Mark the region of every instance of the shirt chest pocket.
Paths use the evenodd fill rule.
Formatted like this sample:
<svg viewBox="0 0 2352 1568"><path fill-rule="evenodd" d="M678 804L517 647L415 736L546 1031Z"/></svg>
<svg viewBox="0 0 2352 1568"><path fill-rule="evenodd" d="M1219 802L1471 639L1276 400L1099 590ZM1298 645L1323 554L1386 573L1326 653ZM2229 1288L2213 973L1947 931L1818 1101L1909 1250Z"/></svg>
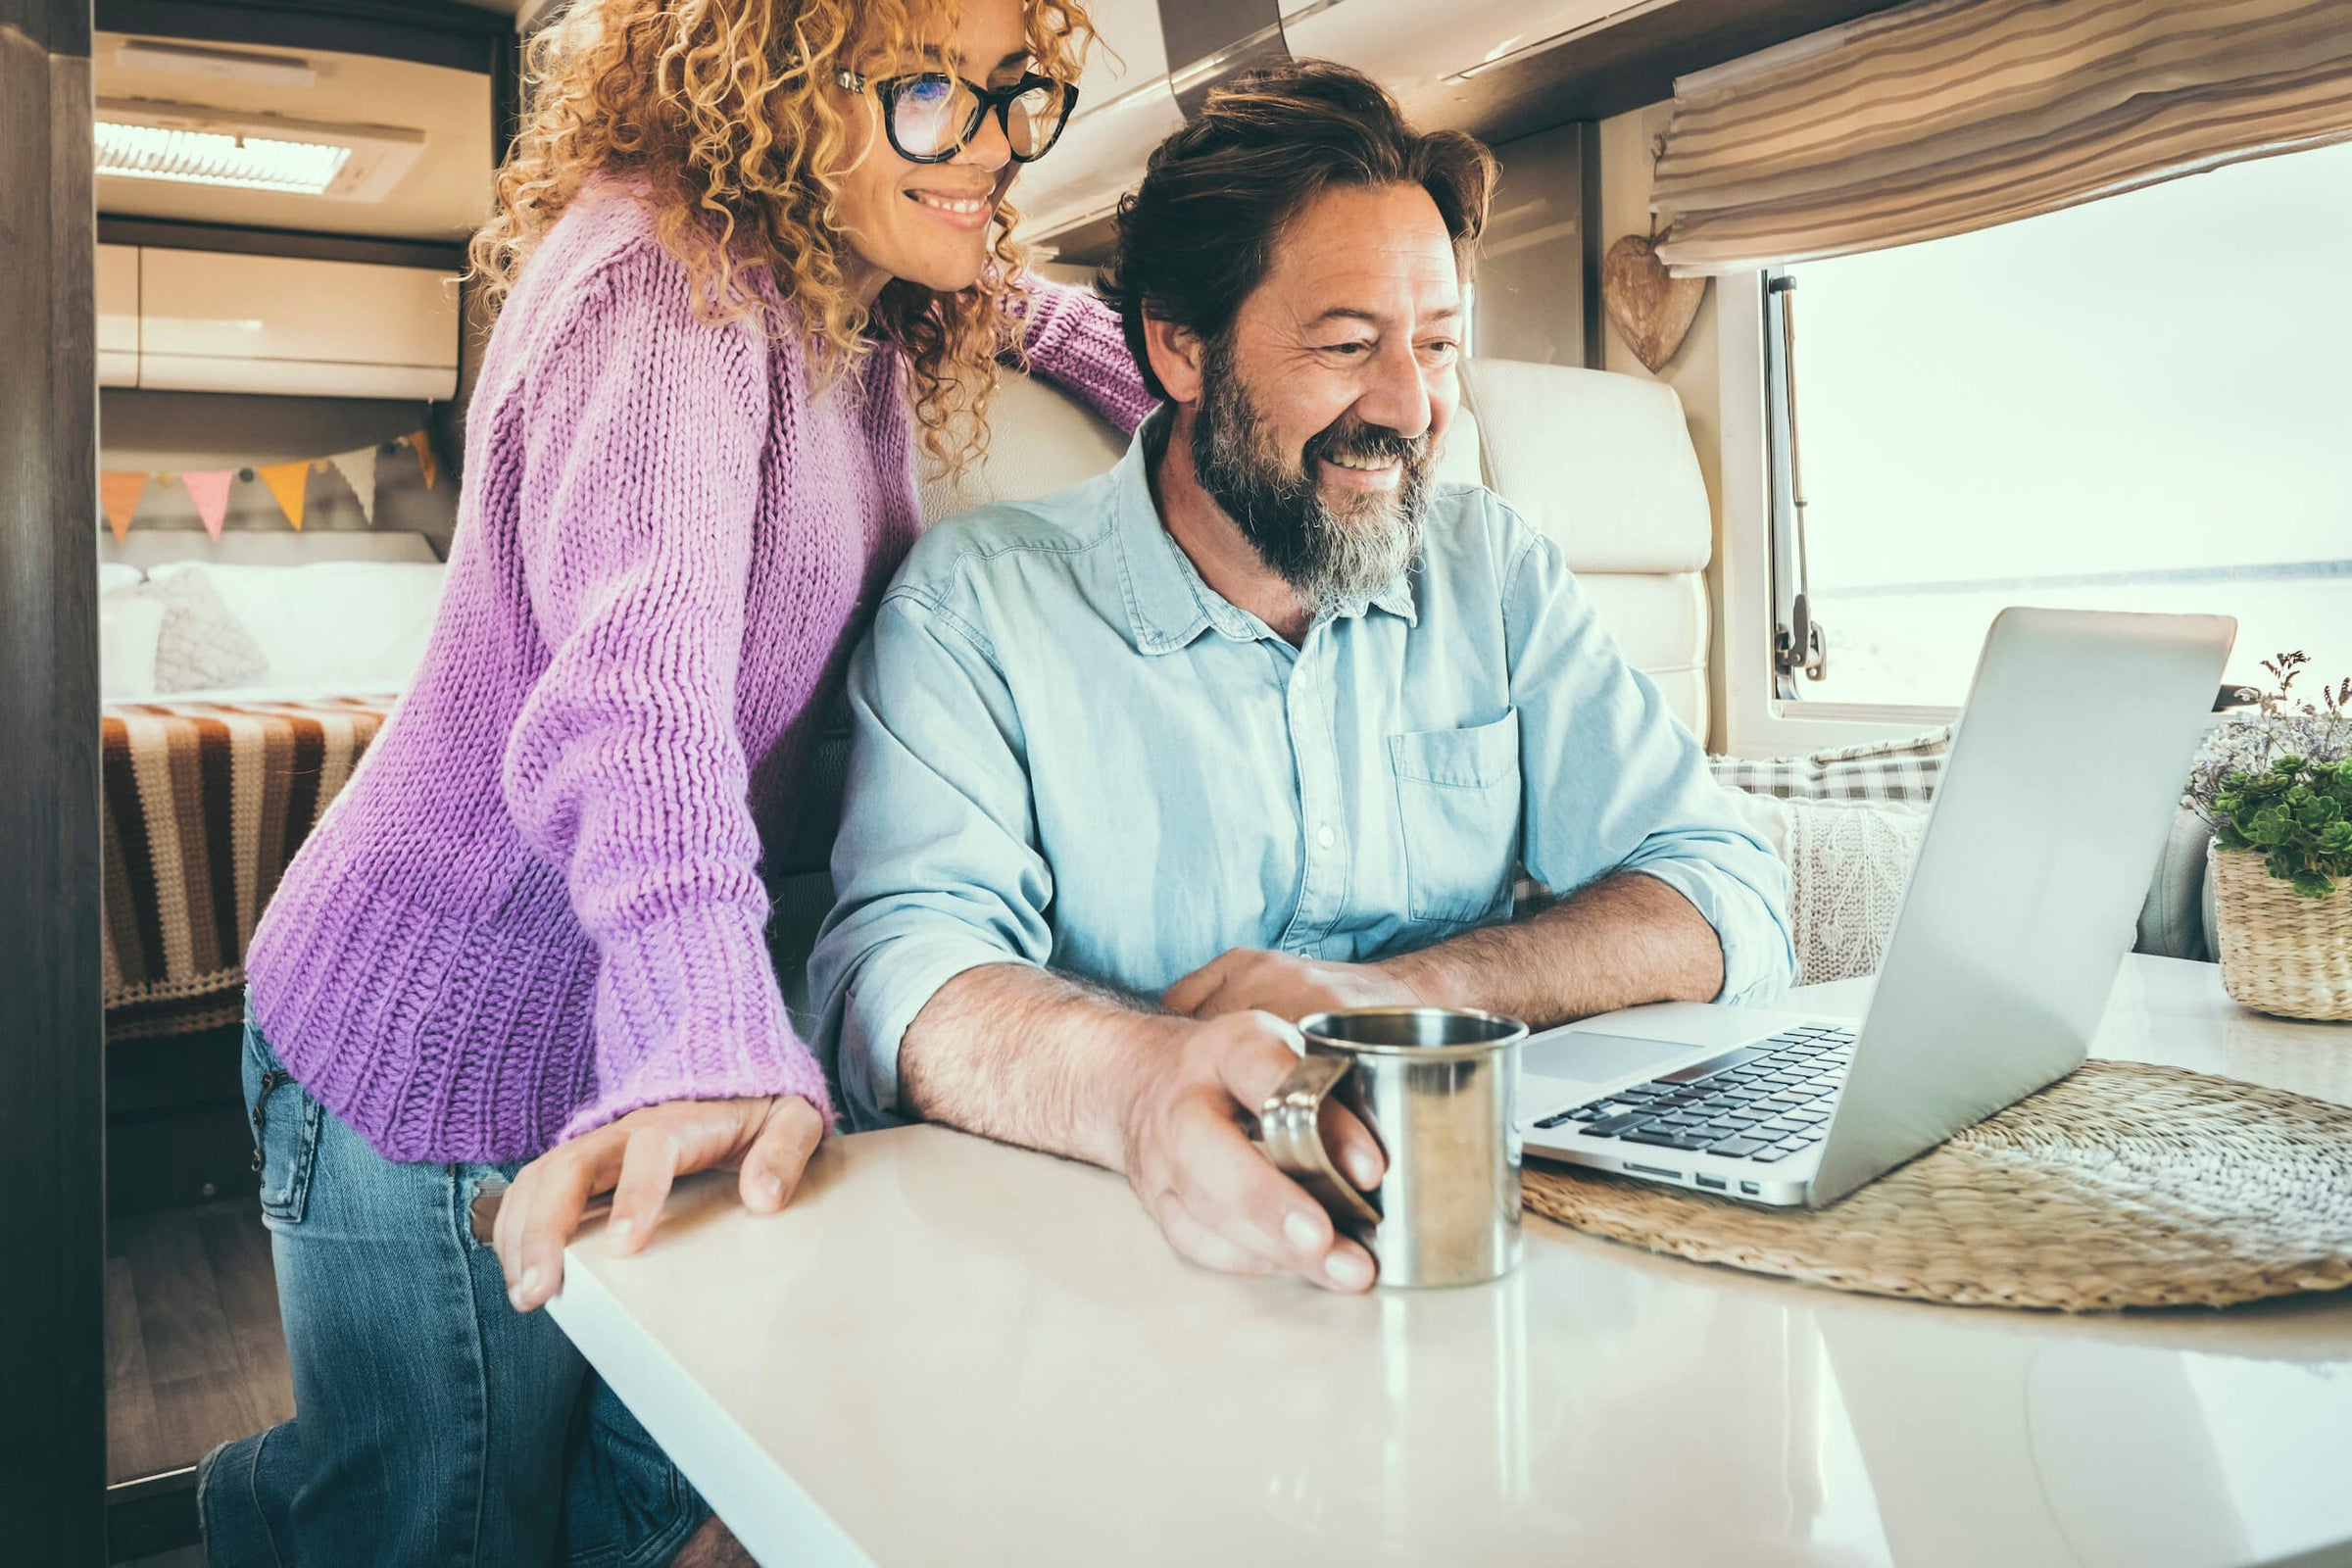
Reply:
<svg viewBox="0 0 2352 1568"><path fill-rule="evenodd" d="M1518 860L1522 799L1518 716L1512 709L1499 719L1475 727L1396 734L1388 738L1404 852L1408 915L1412 920L1465 924L1507 914Z"/></svg>

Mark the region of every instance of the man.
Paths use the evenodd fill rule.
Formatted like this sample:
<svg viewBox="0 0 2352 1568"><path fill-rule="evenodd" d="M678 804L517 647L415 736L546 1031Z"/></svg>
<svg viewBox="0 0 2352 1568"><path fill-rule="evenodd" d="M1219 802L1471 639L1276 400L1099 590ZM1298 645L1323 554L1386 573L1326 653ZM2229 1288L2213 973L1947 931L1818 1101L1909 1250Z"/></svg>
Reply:
<svg viewBox="0 0 2352 1568"><path fill-rule="evenodd" d="M1250 1144L1243 1130L1297 1058L1284 1020L1330 1007L1396 1003L1477 1005L1543 1025L1647 1001L1760 997L1789 976L1783 868L1728 808L1696 746L1600 630L1551 544L1482 488L1432 485L1431 465L1456 404L1462 252L1478 235L1495 168L1483 147L1456 133L1414 134L1377 84L1344 68L1304 63L1248 78L1161 146L1120 216L1117 257L1103 283L1162 408L1110 474L1036 503L985 509L933 529L905 564L851 670L855 746L830 915L811 963L846 1103L863 1127L915 1116L1121 1170L1181 1253L1222 1270L1292 1270L1334 1290L1367 1288L1373 1261ZM1368 1189L1382 1171L1377 1144L1344 1111L1326 1129L1342 1168ZM1518 865L1568 899L1514 922L1510 892Z"/></svg>

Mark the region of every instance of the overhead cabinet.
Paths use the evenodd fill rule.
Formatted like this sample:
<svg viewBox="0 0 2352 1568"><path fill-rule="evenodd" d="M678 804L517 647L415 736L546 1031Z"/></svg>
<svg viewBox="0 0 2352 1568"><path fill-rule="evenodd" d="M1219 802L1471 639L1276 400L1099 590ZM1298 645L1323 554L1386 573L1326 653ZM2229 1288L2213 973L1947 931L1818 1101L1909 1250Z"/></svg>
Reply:
<svg viewBox="0 0 2352 1568"><path fill-rule="evenodd" d="M441 270L295 258L101 245L97 272L101 384L162 390L428 400L454 397L458 381L459 305L457 275Z"/></svg>
<svg viewBox="0 0 2352 1568"><path fill-rule="evenodd" d="M1200 87L1250 64L1265 35L1251 28L1279 9L1281 42L1293 57L1323 59L1357 68L1390 88L1409 115L1430 124L1447 123L1463 83L1494 68L1567 44L1631 15L1655 10L1681 0L1282 0L1280 7L1200 6L1178 30L1163 25L1163 16L1200 0L1102 0L1090 7L1102 44L1090 54L1072 122L1050 156L1023 173L1013 193L1026 236L1045 239L1111 214L1154 145L1186 122L1180 102ZM1182 58L1170 59L1171 30L1183 33Z"/></svg>
<svg viewBox="0 0 2352 1568"><path fill-rule="evenodd" d="M111 387L137 386L139 330L139 253L135 247L103 244L96 247L95 294L97 313L97 354L100 385Z"/></svg>

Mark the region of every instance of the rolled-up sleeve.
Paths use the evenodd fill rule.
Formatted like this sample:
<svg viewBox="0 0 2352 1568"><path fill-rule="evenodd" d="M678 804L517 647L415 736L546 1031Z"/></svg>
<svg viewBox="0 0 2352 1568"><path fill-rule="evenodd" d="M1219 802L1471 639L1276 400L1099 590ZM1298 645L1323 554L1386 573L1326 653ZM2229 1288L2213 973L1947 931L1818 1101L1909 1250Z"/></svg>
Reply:
<svg viewBox="0 0 2352 1568"><path fill-rule="evenodd" d="M1793 974L1793 954L1787 922L1788 879L1785 864L1748 829L1712 775L1697 740L1674 717L1652 683L1626 662L1578 588L1557 546L1503 509L1505 628L1526 782L1523 859L1531 877L1563 894L1611 872L1637 870L1680 892L1714 928L1722 948L1724 982L1716 1000L1740 1004L1770 1000Z"/></svg>
<svg viewBox="0 0 2352 1568"><path fill-rule="evenodd" d="M1023 738L1010 692L984 635L922 590L902 585L886 598L869 636L852 659L849 679L853 731L846 808L832 861L836 901L810 956L810 979L821 1019L817 1048L833 1065L851 1126L861 1129L900 1123L898 1055L906 1030L939 988L965 969L1002 962L1045 963L1051 953L1052 873L1037 847Z"/></svg>

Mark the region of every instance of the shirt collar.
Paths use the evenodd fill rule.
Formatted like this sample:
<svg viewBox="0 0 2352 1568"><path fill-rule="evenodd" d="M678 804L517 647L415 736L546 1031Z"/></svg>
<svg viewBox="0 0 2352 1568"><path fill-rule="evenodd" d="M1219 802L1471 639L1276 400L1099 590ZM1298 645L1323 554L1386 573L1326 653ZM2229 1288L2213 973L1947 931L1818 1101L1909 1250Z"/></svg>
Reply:
<svg viewBox="0 0 2352 1568"><path fill-rule="evenodd" d="M1211 625L1227 636L1248 641L1253 621L1208 588L1160 520L1152 492L1150 473L1152 454L1163 438L1170 413L1164 405L1146 417L1114 472L1114 521L1121 554L1132 637L1139 652L1149 655L1172 653L1189 645Z"/></svg>
<svg viewBox="0 0 2352 1568"><path fill-rule="evenodd" d="M1413 567L1399 573L1385 586L1366 600L1342 607L1341 613L1361 615L1367 608L1377 608L1398 616L1410 624L1417 625L1417 613L1412 585Z"/></svg>
<svg viewBox="0 0 2352 1568"><path fill-rule="evenodd" d="M1114 471L1114 521L1123 563L1128 610L1134 645L1144 654L1166 654L1188 646L1209 627L1236 641L1250 641L1275 635L1261 620L1237 608L1208 585L1161 521L1150 486L1152 454L1163 438L1170 412L1164 404L1146 418ZM1344 602L1333 610L1334 618L1359 616L1374 606L1417 625L1410 567L1366 600Z"/></svg>

